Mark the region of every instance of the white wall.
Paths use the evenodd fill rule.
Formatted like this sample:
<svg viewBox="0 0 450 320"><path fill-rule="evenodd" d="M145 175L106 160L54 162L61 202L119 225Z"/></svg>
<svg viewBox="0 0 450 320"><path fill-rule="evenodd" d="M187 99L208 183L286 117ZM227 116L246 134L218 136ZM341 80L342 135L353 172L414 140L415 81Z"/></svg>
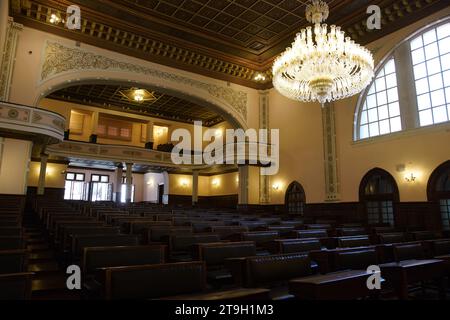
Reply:
<svg viewBox="0 0 450 320"><path fill-rule="evenodd" d="M143 188L143 201L152 202L158 203L158 191L159 185L165 184L165 189L167 189L164 174L160 173L148 173L144 175Z"/></svg>
<svg viewBox="0 0 450 320"><path fill-rule="evenodd" d="M30 158L31 154L32 142L28 141L5 138L0 137L0 194L7 194L22 195L26 194L27 184L27 174L28 176Z"/></svg>

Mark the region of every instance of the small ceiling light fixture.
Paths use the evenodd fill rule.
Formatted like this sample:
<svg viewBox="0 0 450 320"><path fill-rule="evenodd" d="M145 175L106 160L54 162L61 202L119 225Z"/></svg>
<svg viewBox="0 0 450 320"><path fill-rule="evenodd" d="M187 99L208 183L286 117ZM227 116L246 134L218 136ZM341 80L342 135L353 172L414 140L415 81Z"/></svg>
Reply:
<svg viewBox="0 0 450 320"><path fill-rule="evenodd" d="M130 101L134 102L141 103L145 101L152 101L156 100L156 98L154 94L154 92L149 92L148 90L144 89L134 88L130 88L132 89L123 90L119 91L119 93Z"/></svg>
<svg viewBox="0 0 450 320"><path fill-rule="evenodd" d="M52 13L54 14L51 14L49 21L50 23L55 24L59 24L61 21L61 17L60 19L59 15Z"/></svg>
<svg viewBox="0 0 450 320"><path fill-rule="evenodd" d="M370 84L374 75L374 61L371 51L356 43L342 31L340 27L333 25L321 24L329 17L329 8L327 3L321 0L312 0L306 9L306 18L313 26L300 30L291 46L275 60L273 67L273 85L283 95L291 99L304 102L314 102L325 103L350 97L359 93Z"/></svg>
<svg viewBox="0 0 450 320"><path fill-rule="evenodd" d="M254 76L254 80L258 82L265 82L266 80L266 76L263 74L259 72Z"/></svg>
<svg viewBox="0 0 450 320"><path fill-rule="evenodd" d="M411 173L410 176L405 177L405 180L409 183L415 182L417 178L414 174L415 173Z"/></svg>

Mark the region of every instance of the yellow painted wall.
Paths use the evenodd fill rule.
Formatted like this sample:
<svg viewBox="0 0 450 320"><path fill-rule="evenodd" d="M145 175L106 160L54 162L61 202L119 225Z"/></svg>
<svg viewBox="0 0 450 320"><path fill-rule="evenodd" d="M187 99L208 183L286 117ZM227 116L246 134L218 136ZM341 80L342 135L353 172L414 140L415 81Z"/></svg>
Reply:
<svg viewBox="0 0 450 320"><path fill-rule="evenodd" d="M46 175L45 186L49 188L64 188L65 184L65 176L64 172L67 168L67 165L62 164L48 163L47 166ZM30 170L28 176L28 186L33 187L37 187L38 185L40 170L40 162L34 162L34 161L30 163Z"/></svg>
<svg viewBox="0 0 450 320"><path fill-rule="evenodd" d="M227 173L227 174L208 176L199 176L198 196L211 196L232 195L238 193L238 183L236 179L239 175L236 173ZM169 194L176 195L183 195L188 196L192 195L192 175L169 174ZM217 184L212 184L214 180Z"/></svg>
<svg viewBox="0 0 450 320"><path fill-rule="evenodd" d="M427 201L426 190L429 177L435 168L450 158L450 123L438 126L417 129L389 136L376 138L356 143L353 142L353 122L358 96L353 98L336 102L335 107L338 154L340 163L341 201L358 201L359 185L362 178L368 171L375 167L379 167L388 171L396 180L399 188L401 201ZM384 58L399 42L419 29L440 18L450 14L450 7L436 14L372 43L368 47L375 52L376 64ZM407 183L404 177L412 172L418 177L415 183ZM406 166L406 172L396 172L397 164L402 164Z"/></svg>
<svg viewBox="0 0 450 320"><path fill-rule="evenodd" d="M8 194L21 195L26 194L27 182L27 175L31 153L32 143L29 141L19 140L0 137L0 194Z"/></svg>

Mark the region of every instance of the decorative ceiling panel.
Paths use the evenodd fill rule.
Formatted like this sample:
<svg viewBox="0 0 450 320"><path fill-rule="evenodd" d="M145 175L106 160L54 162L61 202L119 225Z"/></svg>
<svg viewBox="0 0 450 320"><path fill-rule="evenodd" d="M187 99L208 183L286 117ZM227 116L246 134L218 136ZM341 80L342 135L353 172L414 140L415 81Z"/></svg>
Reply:
<svg viewBox="0 0 450 320"><path fill-rule="evenodd" d="M17 21L29 26L101 47L148 60L260 89L270 87L270 68L274 57L282 52L292 41L296 33L308 24L305 20L304 13L307 0L95 0L10 0L12 14ZM330 6L330 16L327 23L340 25L354 40L364 44L384 36L448 6L448 0L326 0ZM66 30L63 25L54 25L49 22L52 13L59 13L65 16L65 8L72 4L80 5L82 12L82 29L75 31ZM382 30L367 30L366 23L368 17L366 10L369 5L380 5L382 12ZM266 75L266 80L258 82L254 78L260 73Z"/></svg>
<svg viewBox="0 0 450 320"><path fill-rule="evenodd" d="M53 92L46 98L88 105L119 111L137 114L186 123L192 123L195 121L202 121L204 126L212 126L223 121L222 117L208 108L182 99L165 94L149 90L155 96L154 100L140 102L132 101L125 97L120 93L132 88L118 85L83 85L73 86Z"/></svg>

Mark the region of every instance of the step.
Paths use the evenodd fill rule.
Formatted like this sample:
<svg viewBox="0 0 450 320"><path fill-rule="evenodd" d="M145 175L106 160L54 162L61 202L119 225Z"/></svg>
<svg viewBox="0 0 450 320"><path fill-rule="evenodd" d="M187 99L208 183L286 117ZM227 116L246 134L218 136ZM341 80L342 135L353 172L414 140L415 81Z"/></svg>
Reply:
<svg viewBox="0 0 450 320"><path fill-rule="evenodd" d="M32 245L27 245L27 249L33 251L44 251L49 249L49 248L48 244L30 244Z"/></svg>
<svg viewBox="0 0 450 320"><path fill-rule="evenodd" d="M38 238L27 238L26 241L27 245L29 245L34 244L32 245L39 244L46 244L47 242L44 238L40 237Z"/></svg>
<svg viewBox="0 0 450 320"><path fill-rule="evenodd" d="M45 251L41 251L33 253L30 254L29 258L30 262L33 262L33 260L45 260L54 259L54 255L53 251L49 250Z"/></svg>
<svg viewBox="0 0 450 320"><path fill-rule="evenodd" d="M37 291L61 290L67 290L66 283L67 278L65 274L59 273L39 275L39 273L33 277L32 284L32 289L33 293Z"/></svg>
<svg viewBox="0 0 450 320"><path fill-rule="evenodd" d="M45 273L59 271L59 266L57 262L53 261L46 261L48 262L29 263L28 267L28 271L31 272L42 273L47 272Z"/></svg>

